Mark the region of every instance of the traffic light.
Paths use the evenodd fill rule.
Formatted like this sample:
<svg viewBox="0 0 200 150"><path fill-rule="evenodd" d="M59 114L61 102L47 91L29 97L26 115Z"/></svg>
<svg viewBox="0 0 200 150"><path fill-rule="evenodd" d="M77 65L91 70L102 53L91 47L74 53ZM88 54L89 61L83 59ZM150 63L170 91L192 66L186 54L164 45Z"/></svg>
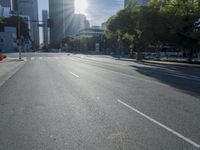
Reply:
<svg viewBox="0 0 200 150"><path fill-rule="evenodd" d="M52 19L48 19L47 24L47 25L49 28L53 28L54 27L54 23Z"/></svg>

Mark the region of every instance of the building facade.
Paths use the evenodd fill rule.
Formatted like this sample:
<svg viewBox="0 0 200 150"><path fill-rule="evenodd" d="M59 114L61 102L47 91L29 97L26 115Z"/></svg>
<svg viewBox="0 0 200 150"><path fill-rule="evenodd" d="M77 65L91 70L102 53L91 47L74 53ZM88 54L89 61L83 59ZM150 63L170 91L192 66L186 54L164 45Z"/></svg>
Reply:
<svg viewBox="0 0 200 150"><path fill-rule="evenodd" d="M12 0L12 4L11 6L13 11L17 11L22 15L31 17L30 18L30 30L31 38L33 42L34 47L38 47L39 45L39 31L38 22L32 22L34 21L38 21L38 4L37 0Z"/></svg>
<svg viewBox="0 0 200 150"><path fill-rule="evenodd" d="M43 28L43 42L45 47L47 47L49 43L49 30L47 26L47 22L49 17L48 15L48 11L46 10L42 10L42 14Z"/></svg>
<svg viewBox="0 0 200 150"><path fill-rule="evenodd" d="M0 4L1 6L11 8L11 0L0 0Z"/></svg>
<svg viewBox="0 0 200 150"><path fill-rule="evenodd" d="M4 27L4 31L0 31L0 53L3 52L9 53L10 52L16 52L17 50L17 38L16 31L16 27Z"/></svg>
<svg viewBox="0 0 200 150"><path fill-rule="evenodd" d="M103 30L101 26L93 26L90 28L86 28L79 31L79 33L74 37L79 38L88 38L101 37L104 33L104 28Z"/></svg>
<svg viewBox="0 0 200 150"><path fill-rule="evenodd" d="M17 11L18 9L18 0L11 0L11 10L13 11Z"/></svg>
<svg viewBox="0 0 200 150"><path fill-rule="evenodd" d="M58 46L61 42L64 37L68 36L73 35L73 29L72 31L73 25L74 7L74 0L49 0L49 13L50 19L52 19L54 23L54 27L50 29L50 42L52 45L56 45Z"/></svg>
<svg viewBox="0 0 200 150"><path fill-rule="evenodd" d="M87 28L90 28L90 23L87 19L85 15L81 14L74 14L73 21L73 35L74 35L78 34L80 30Z"/></svg>
<svg viewBox="0 0 200 150"><path fill-rule="evenodd" d="M11 16L11 12L9 7L2 7L0 4L0 17L7 18Z"/></svg>

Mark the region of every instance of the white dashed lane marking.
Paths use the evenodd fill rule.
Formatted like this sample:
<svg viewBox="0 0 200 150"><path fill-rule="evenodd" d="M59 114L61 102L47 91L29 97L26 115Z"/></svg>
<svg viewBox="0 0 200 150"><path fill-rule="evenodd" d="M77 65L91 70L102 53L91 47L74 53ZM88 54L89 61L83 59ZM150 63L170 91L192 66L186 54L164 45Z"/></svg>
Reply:
<svg viewBox="0 0 200 150"><path fill-rule="evenodd" d="M186 142L194 146L195 148L200 149L200 145L188 138L179 133L163 124L154 119L147 115L141 112L135 108L134 108L131 106L120 100L118 100L119 103L123 105L137 113L145 118L150 121L163 128L169 132L173 134Z"/></svg>
<svg viewBox="0 0 200 150"><path fill-rule="evenodd" d="M78 78L79 78L79 76L72 72L69 72L69 73Z"/></svg>

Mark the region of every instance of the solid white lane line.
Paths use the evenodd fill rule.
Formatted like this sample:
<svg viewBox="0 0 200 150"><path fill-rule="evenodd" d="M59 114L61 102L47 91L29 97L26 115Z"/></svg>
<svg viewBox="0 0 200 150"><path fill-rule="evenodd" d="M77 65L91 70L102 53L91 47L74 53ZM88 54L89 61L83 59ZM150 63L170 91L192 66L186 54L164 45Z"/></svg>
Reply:
<svg viewBox="0 0 200 150"><path fill-rule="evenodd" d="M44 57L39 57L40 60L44 59L42 58Z"/></svg>
<svg viewBox="0 0 200 150"><path fill-rule="evenodd" d="M177 132L161 123L152 118L136 109L120 100L118 100L118 102L125 106L134 111L140 115L156 124L161 127L173 134L180 138L186 142L190 144L199 149L200 147L200 145L196 143L188 138Z"/></svg>
<svg viewBox="0 0 200 150"><path fill-rule="evenodd" d="M31 57L31 60L34 60L35 58L36 57Z"/></svg>
<svg viewBox="0 0 200 150"><path fill-rule="evenodd" d="M79 76L72 72L69 72L69 73L78 78L79 78Z"/></svg>

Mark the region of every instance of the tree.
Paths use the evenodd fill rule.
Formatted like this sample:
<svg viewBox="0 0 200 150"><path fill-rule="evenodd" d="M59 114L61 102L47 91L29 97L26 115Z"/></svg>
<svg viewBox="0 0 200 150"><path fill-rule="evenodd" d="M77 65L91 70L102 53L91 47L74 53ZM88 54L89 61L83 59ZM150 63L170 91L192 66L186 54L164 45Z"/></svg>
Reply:
<svg viewBox="0 0 200 150"><path fill-rule="evenodd" d="M17 33L17 35L19 35L18 32L19 34L18 27L18 18L17 16L13 16L9 18L0 18L0 25L3 29L5 25L6 26L9 26L16 27ZM20 20L20 36L22 36L26 39L30 39L29 31L28 29L28 25L21 17Z"/></svg>
<svg viewBox="0 0 200 150"><path fill-rule="evenodd" d="M200 1L196 0L151 0L146 6L140 5L135 4L137 3L130 3L125 9L120 11L109 19L106 24L106 29L105 33L108 38L115 38L117 37L123 40L130 40L129 44L131 43L138 53L149 47L149 45L153 45L158 52L162 49L163 45L171 43L180 49L186 49L189 55L188 60L192 62L193 55L195 51L199 48L200 44L199 32L195 32L199 22L197 23L200 17Z"/></svg>
<svg viewBox="0 0 200 150"><path fill-rule="evenodd" d="M196 23L200 17L200 1L196 0L186 0L188 1L182 0L171 1L173 0L167 0L165 6L163 7L163 11L167 14L172 18L173 18L174 23L169 24L169 26L174 33L176 34L175 37L177 46L180 47L187 49L189 55L188 56L188 61L190 61L191 62L193 57L194 51L199 48L200 45L199 44L200 39L199 38L199 31L198 33L194 32L196 27Z"/></svg>
<svg viewBox="0 0 200 150"><path fill-rule="evenodd" d="M128 40L131 41L128 43L132 43L134 40L134 43L135 47L139 46L140 40L141 32L138 25L139 9L140 9L137 5L133 4L131 5L130 5L123 10L119 11L116 15L111 17L106 23L106 28L105 33L108 38L115 38L120 44L120 42L124 42Z"/></svg>

